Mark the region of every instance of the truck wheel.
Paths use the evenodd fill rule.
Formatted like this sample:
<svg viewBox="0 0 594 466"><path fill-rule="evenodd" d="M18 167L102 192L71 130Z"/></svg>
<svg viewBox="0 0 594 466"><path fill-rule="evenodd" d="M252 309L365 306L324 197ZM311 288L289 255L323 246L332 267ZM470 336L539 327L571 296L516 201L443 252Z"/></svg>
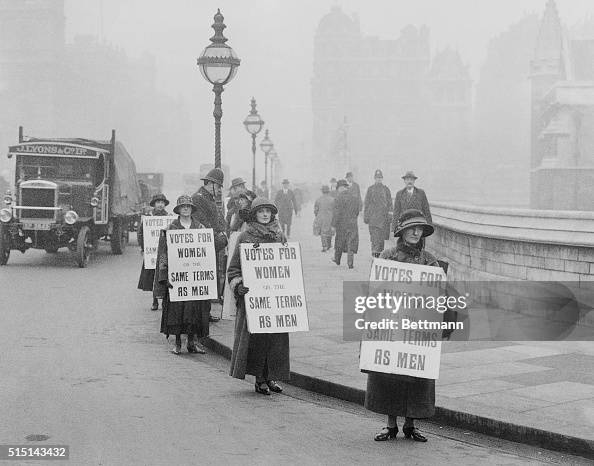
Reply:
<svg viewBox="0 0 594 466"><path fill-rule="evenodd" d="M84 268L87 266L91 252L92 247L91 240L90 236L91 236L90 228L87 226L83 226L79 231L77 239L76 256L76 260L77 264L80 268Z"/></svg>
<svg viewBox="0 0 594 466"><path fill-rule="evenodd" d="M120 255L122 254L125 248L126 244L126 237L122 223L122 219L117 219L113 221L113 226L111 236L111 250L113 254Z"/></svg>
<svg viewBox="0 0 594 466"><path fill-rule="evenodd" d="M10 236L8 232L6 227L0 225L0 266L6 265L8 261L10 254Z"/></svg>

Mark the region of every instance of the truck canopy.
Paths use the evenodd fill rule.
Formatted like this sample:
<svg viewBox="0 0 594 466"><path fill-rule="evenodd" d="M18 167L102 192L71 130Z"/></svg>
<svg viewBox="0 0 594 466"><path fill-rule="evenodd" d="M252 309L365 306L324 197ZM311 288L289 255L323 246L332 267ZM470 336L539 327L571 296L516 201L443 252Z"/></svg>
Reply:
<svg viewBox="0 0 594 466"><path fill-rule="evenodd" d="M136 172L135 163L121 142L116 142L115 147L115 153L113 157L114 167L112 183L111 200L112 215L128 215L138 211L141 201L141 194Z"/></svg>

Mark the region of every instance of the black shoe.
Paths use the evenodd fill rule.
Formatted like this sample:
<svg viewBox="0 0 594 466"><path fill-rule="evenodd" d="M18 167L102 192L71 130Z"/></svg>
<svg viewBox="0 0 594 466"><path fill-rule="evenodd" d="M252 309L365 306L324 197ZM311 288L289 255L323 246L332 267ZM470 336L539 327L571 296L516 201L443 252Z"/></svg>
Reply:
<svg viewBox="0 0 594 466"><path fill-rule="evenodd" d="M188 353L198 353L198 351L195 345L188 345L187 348Z"/></svg>
<svg viewBox="0 0 594 466"><path fill-rule="evenodd" d="M275 382L276 381L270 380L272 381L266 381L267 385L271 391L276 393L280 393L283 391L282 387Z"/></svg>
<svg viewBox="0 0 594 466"><path fill-rule="evenodd" d="M209 316L209 322L219 322L221 318L213 316Z"/></svg>
<svg viewBox="0 0 594 466"><path fill-rule="evenodd" d="M398 428L397 426L393 428L388 427L384 427L380 433L378 433L374 436L374 440L377 441L385 441L391 439L396 438L396 434L398 433Z"/></svg>
<svg viewBox="0 0 594 466"><path fill-rule="evenodd" d="M427 438L420 433L417 428L413 427L403 427L403 432L406 438L411 438L415 441L422 442L427 442Z"/></svg>
<svg viewBox="0 0 594 466"><path fill-rule="evenodd" d="M151 307L151 310L156 311L154 310L158 310L158 301L156 300L154 300Z"/></svg>
<svg viewBox="0 0 594 466"><path fill-rule="evenodd" d="M264 382L260 384L256 383L255 384L255 392L258 393L265 395L270 395L271 393L269 387Z"/></svg>

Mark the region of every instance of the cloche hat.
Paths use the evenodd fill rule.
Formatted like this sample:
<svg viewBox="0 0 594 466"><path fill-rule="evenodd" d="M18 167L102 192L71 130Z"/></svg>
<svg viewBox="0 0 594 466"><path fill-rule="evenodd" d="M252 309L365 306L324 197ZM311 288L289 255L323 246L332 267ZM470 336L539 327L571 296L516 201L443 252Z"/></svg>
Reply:
<svg viewBox="0 0 594 466"><path fill-rule="evenodd" d="M170 202L169 201L164 194L160 193L154 194L149 204L152 207L154 207L156 202L159 201L163 201L165 204L165 206L169 205Z"/></svg>
<svg viewBox="0 0 594 466"><path fill-rule="evenodd" d="M191 196L186 195L182 195L178 197L177 201L177 205L173 208L174 213L179 215L179 209L183 206L187 205L191 206L192 210L192 214L193 213L197 210L197 208L193 202Z"/></svg>
<svg viewBox="0 0 594 466"><path fill-rule="evenodd" d="M278 210L275 204L271 201L263 197L256 197L252 202L250 209L250 214L255 215L257 211L261 208L266 207L270 208L273 214L277 214Z"/></svg>
<svg viewBox="0 0 594 466"><path fill-rule="evenodd" d="M336 187L337 189L342 186L347 187L348 189L349 185L348 182L346 180L342 179L341 179L337 181Z"/></svg>
<svg viewBox="0 0 594 466"><path fill-rule="evenodd" d="M244 185L247 183L240 177L239 177L232 180L231 185L229 189L231 189L238 186Z"/></svg>
<svg viewBox="0 0 594 466"><path fill-rule="evenodd" d="M395 236L401 237L404 230L410 227L419 226L423 226L423 232L422 237L426 237L431 235L434 231L434 227L428 223L423 214L420 210L414 209L408 209L402 213L399 219L397 228L395 231Z"/></svg>

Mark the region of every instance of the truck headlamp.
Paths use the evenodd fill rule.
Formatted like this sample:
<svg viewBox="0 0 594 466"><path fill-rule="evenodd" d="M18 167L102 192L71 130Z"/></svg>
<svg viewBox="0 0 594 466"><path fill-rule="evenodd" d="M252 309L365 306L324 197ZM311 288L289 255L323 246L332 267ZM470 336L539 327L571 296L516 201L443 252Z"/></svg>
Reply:
<svg viewBox="0 0 594 466"><path fill-rule="evenodd" d="M79 217L77 213L72 210L68 210L64 216L64 220L67 224L72 225L77 221Z"/></svg>
<svg viewBox="0 0 594 466"><path fill-rule="evenodd" d="M5 223L9 222L12 218L12 213L11 209L5 208L1 209L0 210L0 221L4 223Z"/></svg>
<svg viewBox="0 0 594 466"><path fill-rule="evenodd" d="M4 197L4 204L7 205L11 205L12 203L12 197L8 195Z"/></svg>
<svg viewBox="0 0 594 466"><path fill-rule="evenodd" d="M93 197L90 202L90 204L92 207L96 207L98 205L99 201L100 200L96 197Z"/></svg>

